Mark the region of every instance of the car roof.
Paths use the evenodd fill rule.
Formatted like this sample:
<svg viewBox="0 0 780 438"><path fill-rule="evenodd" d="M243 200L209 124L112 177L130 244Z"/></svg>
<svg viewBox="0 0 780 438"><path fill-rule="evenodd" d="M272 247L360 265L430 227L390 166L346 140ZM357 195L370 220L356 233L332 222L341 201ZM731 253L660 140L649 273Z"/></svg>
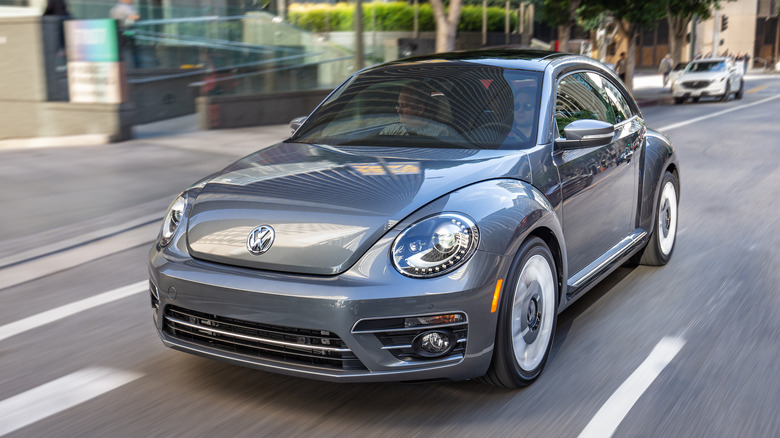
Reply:
<svg viewBox="0 0 780 438"><path fill-rule="evenodd" d="M498 49L481 50L441 53L401 59L382 64L381 67L397 65L428 64L432 63L469 64L485 65L506 68L511 68L542 71L553 61L568 58L575 58L590 59L581 56L558 52L538 50ZM381 66L369 67L369 70L375 68Z"/></svg>

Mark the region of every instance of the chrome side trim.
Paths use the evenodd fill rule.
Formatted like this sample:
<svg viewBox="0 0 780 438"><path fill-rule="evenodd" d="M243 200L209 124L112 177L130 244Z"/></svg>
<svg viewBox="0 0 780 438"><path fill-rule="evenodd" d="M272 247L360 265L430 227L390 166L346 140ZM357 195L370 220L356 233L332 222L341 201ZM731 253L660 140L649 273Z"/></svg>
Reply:
<svg viewBox="0 0 780 438"><path fill-rule="evenodd" d="M581 286L591 278L598 274L601 270L627 252L632 248L646 236L647 232L642 229L635 230L635 232L621 240L621 241L611 248L601 257L570 278L568 285L573 288L577 288Z"/></svg>
<svg viewBox="0 0 780 438"><path fill-rule="evenodd" d="M247 340L255 342L275 345L298 349L315 350L331 352L346 353L351 353L351 350L347 348L342 348L319 346L308 344L302 344L280 341L266 338L262 338L235 333L195 324L183 321L166 315L165 317L168 321L201 331L217 333L221 335Z"/></svg>

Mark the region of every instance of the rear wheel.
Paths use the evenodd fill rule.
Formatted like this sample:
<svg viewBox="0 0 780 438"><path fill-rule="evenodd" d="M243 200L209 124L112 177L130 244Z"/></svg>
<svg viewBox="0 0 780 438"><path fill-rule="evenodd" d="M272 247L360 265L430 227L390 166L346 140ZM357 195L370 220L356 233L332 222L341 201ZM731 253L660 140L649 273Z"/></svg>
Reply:
<svg viewBox="0 0 780 438"><path fill-rule="evenodd" d="M676 178L672 173L667 171L664 175L656 207L656 214L653 232L641 258L640 263L645 265L660 266L666 264L672 255L675 246L678 217L678 183Z"/></svg>
<svg viewBox="0 0 780 438"><path fill-rule="evenodd" d="M544 241L538 238L531 238L523 244L516 256L502 292L498 326L491 368L482 380L495 385L510 388L516 388L528 385L539 376L545 364L550 352L556 326L558 289L556 268L552 254Z"/></svg>
<svg viewBox="0 0 780 438"><path fill-rule="evenodd" d="M682 104L684 102L685 98L683 97L675 97L674 100L676 104Z"/></svg>

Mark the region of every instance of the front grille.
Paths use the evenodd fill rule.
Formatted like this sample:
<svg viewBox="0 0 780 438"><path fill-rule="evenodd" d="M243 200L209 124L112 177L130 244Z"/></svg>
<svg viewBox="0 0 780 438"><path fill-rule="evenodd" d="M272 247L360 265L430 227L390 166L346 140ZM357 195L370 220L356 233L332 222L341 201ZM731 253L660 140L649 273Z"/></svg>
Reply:
<svg viewBox="0 0 780 438"><path fill-rule="evenodd" d="M710 85L711 81L684 81L686 82L682 82L682 86L686 88L693 89L699 89L704 88Z"/></svg>
<svg viewBox="0 0 780 438"><path fill-rule="evenodd" d="M291 364L306 365L329 370L366 370L364 366L338 336L328 331L303 329L264 324L212 315L171 306L165 308L165 318L164 331L172 337L217 350L251 356L261 359L280 361Z"/></svg>

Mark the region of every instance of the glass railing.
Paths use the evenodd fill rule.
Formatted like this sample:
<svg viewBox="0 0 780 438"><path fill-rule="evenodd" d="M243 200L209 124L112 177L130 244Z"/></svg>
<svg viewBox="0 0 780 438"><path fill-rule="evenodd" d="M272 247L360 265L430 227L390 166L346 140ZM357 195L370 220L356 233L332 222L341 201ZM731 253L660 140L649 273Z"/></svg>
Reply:
<svg viewBox="0 0 780 438"><path fill-rule="evenodd" d="M353 49L337 45L314 34L300 30L267 12L223 7L219 9L212 7L189 8L185 7L155 7L147 6L138 8L141 18L124 32L123 58L127 64L131 84L168 79L172 77L192 77L192 85L200 87L201 95L264 93L318 89L332 89L356 70ZM113 3L68 1L68 7L73 19L90 19L107 18Z"/></svg>

